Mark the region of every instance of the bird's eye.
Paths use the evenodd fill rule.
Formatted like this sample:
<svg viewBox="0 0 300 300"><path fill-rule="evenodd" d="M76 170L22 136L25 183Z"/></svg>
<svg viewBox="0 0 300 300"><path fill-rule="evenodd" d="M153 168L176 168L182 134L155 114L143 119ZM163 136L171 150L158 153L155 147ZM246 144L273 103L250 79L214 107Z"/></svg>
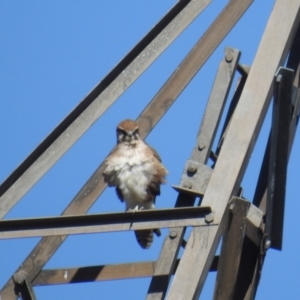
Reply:
<svg viewBox="0 0 300 300"><path fill-rule="evenodd" d="M117 130L118 135L126 135L126 132L123 130L119 128Z"/></svg>
<svg viewBox="0 0 300 300"><path fill-rule="evenodd" d="M137 129L139 128L135 129L133 133L134 135L139 134L139 129Z"/></svg>

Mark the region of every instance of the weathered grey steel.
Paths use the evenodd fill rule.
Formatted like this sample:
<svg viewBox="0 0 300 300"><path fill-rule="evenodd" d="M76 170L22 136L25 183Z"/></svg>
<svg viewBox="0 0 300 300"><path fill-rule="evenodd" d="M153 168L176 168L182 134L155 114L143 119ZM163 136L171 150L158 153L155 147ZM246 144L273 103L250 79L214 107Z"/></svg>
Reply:
<svg viewBox="0 0 300 300"><path fill-rule="evenodd" d="M198 148L194 148L192 154L194 160L198 160L204 164L206 163L209 157L213 143L221 117L220 112L222 113L229 93L236 68L237 68L241 53L236 49L227 47L225 50L225 57L220 64L208 103L197 138ZM216 22L221 25L224 21L224 14L231 14L234 12L230 10L230 3L222 12ZM236 20L231 20L235 23L241 15L236 16ZM230 54L230 61L226 59ZM246 7L244 7L245 11Z"/></svg>
<svg viewBox="0 0 300 300"><path fill-rule="evenodd" d="M237 49L226 48L224 58L221 62L210 96L197 137L197 141L192 153L191 158L187 163L182 175L180 186L185 188L188 192L186 192L181 188L176 187L179 193L175 206L188 205L193 205L196 197L200 195L193 191L198 190L205 191L207 184L206 180L198 180L202 176L206 178L210 178L212 172L207 166L203 165L209 158L212 145L230 88L235 70L238 64L240 53ZM183 236L185 232L185 228L173 228L170 233L170 237L166 238L161 251L148 292L147 300L164 299L169 283L169 281L174 269L176 259L182 242ZM228 63L225 57L231 55L231 59ZM205 174L202 173L205 166ZM199 146L200 142L204 145ZM169 273L169 276L164 275Z"/></svg>
<svg viewBox="0 0 300 300"><path fill-rule="evenodd" d="M26 278L18 276L13 276L13 278L15 285L15 290L17 295L23 300L36 300L36 297L31 285Z"/></svg>
<svg viewBox="0 0 300 300"><path fill-rule="evenodd" d="M246 82L247 78L248 75L245 75L240 78L239 78L235 92L233 97L230 103L226 117L223 125L222 132L220 136L220 140L219 140L215 155L217 157L219 154L223 144L231 119L239 100ZM215 163L217 159L214 159Z"/></svg>
<svg viewBox="0 0 300 300"><path fill-rule="evenodd" d="M92 125L148 67L174 40L193 20L196 16L200 14L212 0L194 0L192 1L184 0L179 2L166 15L124 58L86 97L53 131L5 181L0 187L0 219L4 216L55 163Z"/></svg>
<svg viewBox="0 0 300 300"><path fill-rule="evenodd" d="M299 24L300 16L299 12L300 0L277 0L273 9L254 61L239 102L233 116L217 162L203 200L201 204L211 206L214 213L215 222L221 222L229 199L237 193L239 187L263 120L269 105L268 96L272 93L273 79L279 65L283 63L286 58ZM198 227L193 229L190 236L170 289L167 299L197 299L200 294L222 233L222 226L214 226Z"/></svg>
<svg viewBox="0 0 300 300"><path fill-rule="evenodd" d="M266 213L267 193L267 181L269 164L268 163L270 155L270 138L269 140L266 149L261 169L253 202L259 206L263 210L264 214ZM255 268L251 285L249 285L247 296L246 300L250 300L254 299L259 281L263 265L265 255L267 250L264 242L260 250L260 254L257 258L256 265L254 262L253 267ZM289 138L290 136L289 147L289 154L290 154L296 131L297 127L297 120L299 119L300 99L299 94L300 90L295 87L298 84L299 74L297 74L294 81L295 93L293 96L293 102L292 100L294 106L293 111L291 118L290 125L290 131ZM299 70L299 66L294 68Z"/></svg>
<svg viewBox="0 0 300 300"><path fill-rule="evenodd" d="M148 291L147 300L163 299L167 290L171 276L175 271L178 253L183 241L183 237L185 232L185 227L178 227L170 229L169 235L165 239L158 259ZM179 207L183 205L187 205L192 206L195 200L195 196L179 193L176 203L176 206Z"/></svg>
<svg viewBox="0 0 300 300"><path fill-rule="evenodd" d="M274 89L274 99L272 125L271 136L270 161L269 166L267 201L266 222L266 228L265 228L267 236L266 241L268 245L275 249L281 250L282 246L285 200L285 191L289 150L289 137L292 108L292 90L294 75L294 70L283 68L279 68L274 80L275 80Z"/></svg>
<svg viewBox="0 0 300 300"><path fill-rule="evenodd" d="M225 10L217 20L212 24L193 49L187 56L167 82L140 116L138 120L140 127L140 135L144 138L147 134L155 125L186 86L196 73L203 65L219 44L250 4L253 0L246 0L241 6L241 10ZM99 167L72 201L63 213L65 215L85 213L92 205L103 191L106 186L102 177L103 167L101 164ZM33 279L66 238L65 235L60 237L46 237L42 239L29 255L18 270L25 270L28 274L29 278ZM13 299L13 284L10 279L3 288L1 293ZM185 201L187 196L183 202L185 207L187 202L191 205L189 201Z"/></svg>
<svg viewBox="0 0 300 300"><path fill-rule="evenodd" d="M206 192L203 203L207 205L213 205L214 213L205 215L205 227L201 222L193 229L186 245L186 250L178 267L177 253L182 242L185 228L174 224L165 223L166 226L175 226L165 240L159 259L155 265L151 262L111 266L100 266L60 270L40 270L64 240L65 236L59 237L43 238L25 261L14 277L25 276L22 298L34 299L31 284L52 284L140 277L153 275L147 299L160 299L164 298L170 277L178 269L169 294L169 299L197 299L208 271L216 260L214 255L222 230L219 224L224 224L224 213L228 199L233 195L239 194L238 189L267 107L271 97L272 86L270 82L271 72L284 61L296 28L299 23L300 0L277 0L276 4L244 90L241 100L234 115L229 113L224 129L224 146L222 141L219 148L223 150L212 156L218 162L207 187L207 182L200 185L208 189L188 194L180 187L176 206L193 205L196 196ZM227 299L254 299L265 249L261 248L263 237L257 229L262 218L260 210L251 211L252 206L248 206L249 210L236 215L245 231L241 231L239 226L235 227L240 236L236 236L233 231L227 232L233 240L239 239L238 247L231 249L238 254L233 258L222 250L221 268L227 279L232 278L228 286L228 281L218 284L227 294ZM142 138L148 134L195 74L195 69L199 69L222 37L223 31L220 35L214 23L203 38L191 52L178 69L178 74L174 73L143 113L139 119ZM203 169L204 165L199 165L198 161L206 161L211 154L210 147L206 144L212 142L216 126L209 130L209 126L219 122L219 113L224 107L215 107L215 112L211 107L212 116L206 118L207 124L201 127L208 136L198 134L197 145L194 149L191 160L186 166L185 171L188 176L194 177L190 184L185 176L186 189L195 189L198 170ZM102 192L105 187L101 177L102 165L100 166L65 211L65 215L84 213ZM290 124L290 138L286 152L290 152L297 124L300 106L299 89L294 89L292 118ZM113 229L121 230L162 227L163 223L147 223L143 221L131 225L117 224ZM241 14L241 10L235 9L233 17L228 19L228 7L248 7L248 2L232 0L225 10L226 18L226 26ZM20 286L12 278L2 290L1 297L5 299L16 299L13 289ZM297 64L297 74L295 78L294 86L299 88L299 46L290 56L288 64L293 60L292 69ZM244 86L248 70L242 67L237 67L243 73L243 83L239 85L240 91ZM227 51L225 59L228 64L234 58ZM233 246L229 241L224 241L223 249ZM77 218L77 223L88 216L75 216L73 221ZM230 270L225 264L233 261L234 268ZM196 47L203 54L201 60L195 51ZM180 1L181 5L185 6L190 1ZM90 231L90 224L81 231ZM211 46L214 29L216 38ZM63 218L54 218L52 222L65 219ZM71 276L65 280L65 272ZM60 227L60 233L68 234L71 232L63 232ZM219 90L228 88L230 83ZM251 124L247 118L251 114ZM245 200L237 200L241 205ZM93 225L95 220L89 220ZM81 109L87 109L82 106L76 113ZM75 230L79 233L77 225ZM265 62L267 68L263 68ZM236 268L237 263L241 264Z"/></svg>
<svg viewBox="0 0 300 300"><path fill-rule="evenodd" d="M299 90L300 82L300 58L299 54L300 48L300 25L292 46L287 63L287 67L294 70L293 94L292 98L293 110L291 115L289 139L289 156L291 151L294 140L298 122L300 113L300 88ZM261 208L264 213L266 212L267 186L268 168L269 157L270 151L270 138L269 138L264 157L255 193L253 203ZM254 272L252 281L249 287L249 291L245 300L250 300L254 299L256 293L260 278L266 253L265 244L261 249L261 255L257 259Z"/></svg>
<svg viewBox="0 0 300 300"><path fill-rule="evenodd" d="M248 278L252 278L250 273L251 267L249 267L254 259L255 261L259 254L260 244L253 243L257 253L245 257L246 248L251 247L250 245L253 239L261 241L263 235L261 230L259 230L262 220L263 214L249 202L243 199L238 198L234 198L229 202L226 214L227 219L224 232L222 248L218 266L218 270L214 294L214 299L217 300L245 299L245 294L247 291L246 286L249 285ZM248 275L244 273L242 277L240 273L242 270L247 264L248 270ZM249 228L256 228L250 232L251 236L250 239L247 234Z"/></svg>
<svg viewBox="0 0 300 300"><path fill-rule="evenodd" d="M179 192L190 193L197 197L201 196L201 198L204 194L213 171L211 168L205 165L194 160L188 160L183 171L181 179L181 187L173 186L173 188ZM210 124L215 124L212 119ZM209 110L206 111L209 112Z"/></svg>
<svg viewBox="0 0 300 300"><path fill-rule="evenodd" d="M299 114L300 104L300 92L299 88L300 84L299 80L300 64L300 58L299 54L300 50L300 27L299 27L292 46L287 63L287 67L296 71L294 73L293 91L292 100L293 110L291 116L291 120L289 138L289 154L290 154L296 131L297 127L297 122ZM267 192L267 184L269 168L270 141L270 135L269 137L264 156L258 181L253 200L253 204L259 207L262 211L266 212Z"/></svg>
<svg viewBox="0 0 300 300"><path fill-rule="evenodd" d="M131 263L121 264L105 265L74 268L53 269L49 270L42 270L33 281L32 284L34 286L40 286L58 284L64 284L77 283L101 281L110 280L125 279L147 277L152 276L155 268L157 264L157 261L148 261L146 262ZM216 271L219 257L216 256L211 267L211 271ZM175 263L174 272L175 272L180 260L181 259L177 259ZM163 276L167 276L170 274L164 274Z"/></svg>
<svg viewBox="0 0 300 300"><path fill-rule="evenodd" d="M80 283L85 282L91 282L109 280L124 279L135 278L148 277L153 275L153 271L156 265L156 261L148 261L150 262L131 263L111 265L91 266L87 267L75 268L70 268L51 270L44 270L39 273L37 277L33 280L32 285L35 286L58 284Z"/></svg>
<svg viewBox="0 0 300 300"><path fill-rule="evenodd" d="M186 208L162 209L137 211L125 213L96 214L68 216L52 217L26 219L6 220L0 221L0 239L32 237L39 236L51 236L102 232L123 231L162 228L168 227L193 226L205 225L205 216L211 213L210 207L188 207Z"/></svg>

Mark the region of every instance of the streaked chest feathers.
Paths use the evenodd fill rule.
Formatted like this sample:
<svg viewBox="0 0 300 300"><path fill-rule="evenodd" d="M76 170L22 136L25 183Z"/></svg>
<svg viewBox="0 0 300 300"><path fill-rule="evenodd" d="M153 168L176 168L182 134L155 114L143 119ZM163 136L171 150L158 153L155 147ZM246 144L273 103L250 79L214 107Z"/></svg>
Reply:
<svg viewBox="0 0 300 300"><path fill-rule="evenodd" d="M139 132L139 128L136 122L128 119L121 122L117 127L117 147L109 157L105 161L103 176L106 183L110 186L115 186L117 195L121 201L125 201L126 205L126 211L155 208L154 204L156 196L160 194L160 185L165 182L165 178L167 171L162 164L159 156L154 149L147 145L144 141L140 139ZM153 241L153 233L160 237L161 233L159 229L147 229L143 230L136 230L135 234L138 242L143 249L148 249L151 245Z"/></svg>
<svg viewBox="0 0 300 300"><path fill-rule="evenodd" d="M138 141L135 145L121 144L118 145L116 150L112 156L107 160L104 173L108 183L111 186L116 186L121 192L123 200L126 202L126 209L130 208L133 209L137 206L145 209L150 208L154 208L153 203L154 197L149 196L148 191L152 181L157 181L160 169L164 169L160 162L153 156L148 147L143 141ZM161 181L156 183L162 184L163 178Z"/></svg>

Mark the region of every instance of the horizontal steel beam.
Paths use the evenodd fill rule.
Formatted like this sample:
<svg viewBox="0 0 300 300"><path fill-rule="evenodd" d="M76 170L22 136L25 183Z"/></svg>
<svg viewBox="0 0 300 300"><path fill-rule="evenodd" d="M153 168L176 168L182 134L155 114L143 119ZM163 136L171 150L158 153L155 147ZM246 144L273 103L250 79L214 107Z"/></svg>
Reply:
<svg viewBox="0 0 300 300"><path fill-rule="evenodd" d="M90 266L75 268L50 269L41 271L33 281L31 286L42 286L60 284L64 284L88 282L105 281L110 280L129 279L154 276L154 271L157 261L147 261L143 262L120 264ZM217 271L219 256L216 255L211 266L210 271ZM177 259L175 263L175 267L173 271L173 275L175 274L177 267L181 259ZM169 275L167 274L160 274L160 276Z"/></svg>
<svg viewBox="0 0 300 300"><path fill-rule="evenodd" d="M119 231L147 229L151 229L168 227L191 226L196 226L205 225L205 216L211 212L211 207L187 207L181 208L154 210L150 210L115 213L82 215L51 217L40 218L22 219L4 220L0 221L0 239L43 236L49 236L92 233Z"/></svg>
<svg viewBox="0 0 300 300"><path fill-rule="evenodd" d="M134 82L182 32L207 6L212 0L198 0L194 1L186 0L182 0L177 3L113 69L97 85L74 109L17 168L0 186L0 218L2 218L62 156L93 124Z"/></svg>

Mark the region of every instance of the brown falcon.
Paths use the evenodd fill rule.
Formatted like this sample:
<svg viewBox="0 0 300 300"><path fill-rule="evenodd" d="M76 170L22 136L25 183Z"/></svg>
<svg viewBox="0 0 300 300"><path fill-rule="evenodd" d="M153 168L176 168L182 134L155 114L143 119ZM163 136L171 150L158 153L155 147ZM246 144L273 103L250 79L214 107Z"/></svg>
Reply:
<svg viewBox="0 0 300 300"><path fill-rule="evenodd" d="M123 120L117 127L117 146L111 155L106 159L103 173L104 181L110 186L115 186L117 195L122 202L124 201L126 205L126 211L146 209L155 209L155 197L160 194L160 185L165 182L165 178L167 171L163 165L159 156L156 151L144 142L139 135L139 129L137 123L131 120ZM153 232L159 237L161 234L159 229L152 230L139 230L135 231L136 238L141 247L145 249L149 248L153 241Z"/></svg>

